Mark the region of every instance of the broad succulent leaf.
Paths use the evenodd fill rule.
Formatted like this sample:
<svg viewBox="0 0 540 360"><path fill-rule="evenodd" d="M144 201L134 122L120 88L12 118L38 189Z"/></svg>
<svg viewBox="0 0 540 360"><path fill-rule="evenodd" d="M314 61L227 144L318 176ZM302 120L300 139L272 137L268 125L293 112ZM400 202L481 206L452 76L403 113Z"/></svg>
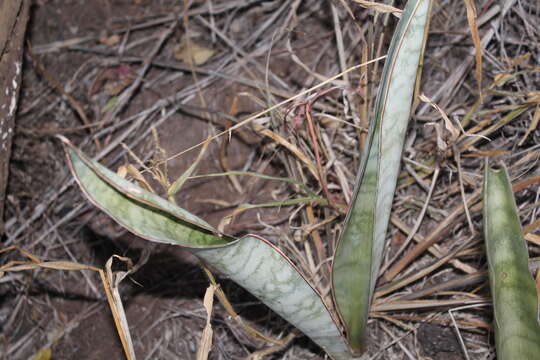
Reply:
<svg viewBox="0 0 540 360"><path fill-rule="evenodd" d="M348 341L320 296L287 257L270 242L255 235L249 235L236 239L220 233L202 219L120 177L83 154L63 138L72 172L89 200L134 234L151 241L182 246L235 281L308 336L336 360L351 360L360 351L370 303L381 258L410 110L419 60L424 42L431 0L410 0L403 13L390 47L375 105L374 118L371 122L365 156L358 175L353 205L347 218L344 234L338 245L333 264L333 291L338 312L346 330Z"/></svg>
<svg viewBox="0 0 540 360"><path fill-rule="evenodd" d="M184 247L243 287L321 346L335 360L347 360L351 359L346 341L334 319L320 296L287 257L269 241L254 235L250 235L237 239L221 234L204 220L126 180L89 158L69 143L66 139L62 139L64 143L70 167L79 185L89 200L134 234L151 241Z"/></svg>
<svg viewBox="0 0 540 360"><path fill-rule="evenodd" d="M375 104L374 115L370 122L370 128L363 161L360 168L351 208L346 220L344 231L335 253L333 264L333 289L338 311L346 328L348 340L354 352L361 352L371 299L380 266L400 162L405 135L410 114L419 62L423 52L431 0L409 0L404 10L391 42Z"/></svg>
<svg viewBox="0 0 540 360"><path fill-rule="evenodd" d="M497 168L491 168L486 160L484 187L484 235L488 261L490 284L493 301L495 318L494 322L497 359L504 360L531 360L540 358L540 326L538 320L538 295L535 283L529 271L528 264L528 252L524 239L513 194L506 169L502 166Z"/></svg>

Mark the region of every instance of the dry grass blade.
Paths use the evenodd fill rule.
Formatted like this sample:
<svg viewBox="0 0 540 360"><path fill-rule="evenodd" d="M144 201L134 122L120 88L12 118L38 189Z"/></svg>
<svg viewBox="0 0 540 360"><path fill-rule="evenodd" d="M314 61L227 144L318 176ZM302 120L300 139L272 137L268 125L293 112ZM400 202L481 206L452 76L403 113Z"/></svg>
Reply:
<svg viewBox="0 0 540 360"><path fill-rule="evenodd" d="M465 273L470 274L476 273L478 270L472 266L457 259L452 259L449 263L457 269L461 270ZM412 232L412 229L410 228L401 220L395 216L391 216L391 220L394 226L401 230L403 232L408 235ZM438 258L442 257L444 255L441 249L438 245L435 244L428 248L428 251L434 256ZM425 241L424 237L417 233L413 237L416 243L421 243Z"/></svg>
<svg viewBox="0 0 540 360"><path fill-rule="evenodd" d="M314 215L313 206L308 205L306 211L307 216L310 228L309 232L314 242L318 258L321 263L327 258L326 251L318 229L317 228L316 219Z"/></svg>
<svg viewBox="0 0 540 360"><path fill-rule="evenodd" d="M509 123L519 117L523 113L531 107L528 105L521 105L511 111L497 122L486 129L478 133L477 135L482 135L473 137L468 140L463 142L463 144L459 146L459 151L464 152L466 151L475 144L487 136L488 136L505 125ZM469 131L471 134L474 130Z"/></svg>
<svg viewBox="0 0 540 360"><path fill-rule="evenodd" d="M420 214L417 219L412 230L408 233L407 238L403 243L396 253L393 258L386 262L381 269L381 274L399 257L409 244L416 234L423 220L434 190L440 171L439 167L437 167L434 172L430 187L425 201Z"/></svg>
<svg viewBox="0 0 540 360"><path fill-rule="evenodd" d="M207 360L209 354L212 347L212 342L213 332L211 324L211 321L213 309L213 301L214 295L216 288L212 283L207 289L205 293L203 302L207 315L206 320L206 324L201 336L196 356L196 360Z"/></svg>
<svg viewBox="0 0 540 360"><path fill-rule="evenodd" d="M433 300L422 300L400 301L390 301L383 303L378 303L374 304L371 310L375 312L404 311L427 309L432 309L477 304L484 303L489 299L483 298L474 298L467 297L458 299L442 300L435 299Z"/></svg>
<svg viewBox="0 0 540 360"><path fill-rule="evenodd" d="M380 13L390 13L397 17L398 18L401 16L402 10L387 4L375 2L364 0L351 0L356 3L357 3L361 6L368 9L373 10Z"/></svg>
<svg viewBox="0 0 540 360"><path fill-rule="evenodd" d="M530 134L537 129L538 125L540 121L540 105L537 105L536 109L534 113L533 118L523 137L517 145L522 146L525 141Z"/></svg>
<svg viewBox="0 0 540 360"><path fill-rule="evenodd" d="M475 234L475 229L473 224L471 218L468 206L467 205L464 187L463 174L461 164L461 154L458 152L456 147L454 147L454 156L455 160L458 170L458 176L460 191L465 212L467 220L471 233L471 234Z"/></svg>
<svg viewBox="0 0 540 360"><path fill-rule="evenodd" d="M131 271L133 267L132 261L128 258L116 255L112 255L107 261L105 267L105 274L100 270L100 275L105 278L104 285L113 315L114 320L123 345L126 356L128 360L135 360L136 358L132 340L130 333L127 319L119 291L118 287L120 283ZM123 271L113 272L112 265L114 259L116 259L127 264L127 271Z"/></svg>
<svg viewBox="0 0 540 360"><path fill-rule="evenodd" d="M167 191L167 195L169 199L172 199L174 196L180 189L183 185L189 178L197 168L205 153L210 143L210 138L204 144L195 160L183 174L171 185Z"/></svg>
<svg viewBox="0 0 540 360"><path fill-rule="evenodd" d="M528 225L523 228L524 232L527 233L534 230L540 226L540 218L539 218L535 220L535 221Z"/></svg>
<svg viewBox="0 0 540 360"><path fill-rule="evenodd" d="M445 127L446 129L451 135L449 142L453 143L459 136L460 132L452 123L445 111L444 111L431 99L424 94L422 94L424 93L420 94L420 100L429 104L435 109L439 112L444 121Z"/></svg>
<svg viewBox="0 0 540 360"><path fill-rule="evenodd" d="M391 267L383 277L384 281L390 281L396 276L408 265L432 245L442 238L442 236L450 230L451 225L460 220L464 211L464 204L460 204L454 208L451 212L437 227L434 231L430 232L429 236L426 237L422 243L418 243L413 249L402 258L392 267ZM481 188L467 198L466 204L470 206L480 200Z"/></svg>
<svg viewBox="0 0 540 360"><path fill-rule="evenodd" d="M129 259L115 255L109 259L105 271L97 267L66 261L53 261L45 262L41 260L27 251L16 246L10 246L0 250L0 254L6 253L12 251L16 251L30 259L26 261L11 261L4 265L0 266L0 278L7 272L11 272L27 270L33 270L41 268L57 270L73 270L77 271L84 270L90 270L99 273L116 326L127 360L135 360L135 355L132 342L127 325L125 314L120 298L117 287L119 283L128 273L122 273L115 277L110 267L114 256L124 262L132 263Z"/></svg>
<svg viewBox="0 0 540 360"><path fill-rule="evenodd" d="M155 191L137 168L131 164L126 164L128 165L122 165L118 168L117 173L117 174L123 178L125 178L128 174L132 176L135 181L142 187L146 190L155 193Z"/></svg>
<svg viewBox="0 0 540 360"><path fill-rule="evenodd" d="M464 249L465 249L471 245L471 239L468 240L432 264L420 270L415 272L411 275L400 278L391 283L382 286L376 290L374 297L378 298L395 291L423 277L444 265L451 259L459 252Z"/></svg>
<svg viewBox="0 0 540 360"><path fill-rule="evenodd" d="M419 243L393 266L386 273L382 278L385 282L391 281L396 276L414 260L432 245L438 241L449 229L451 225L464 218L465 206L471 206L477 203L483 190L479 189L470 195L466 201L464 200L462 204L456 206L444 220L437 226L435 230L431 231L429 235L425 237L424 241ZM525 179L513 185L512 190L515 192L540 181L540 176L532 176L531 178ZM531 231L531 227L526 227L525 232Z"/></svg>
<svg viewBox="0 0 540 360"><path fill-rule="evenodd" d="M536 246L540 246L540 236L530 233L528 233L524 235L524 239L536 245ZM524 230L525 232L525 229Z"/></svg>
<svg viewBox="0 0 540 360"><path fill-rule="evenodd" d="M331 77L315 86L300 92L295 95L256 114L245 119L226 130L211 137L209 140L214 140L224 135L229 134L233 131L240 128L248 123L269 113L297 99L301 98L318 89L323 87L346 74L373 63L376 63L386 58L386 56L381 56L371 60L351 67ZM164 163L174 159L205 144L201 142L173 155L162 161Z"/></svg>
<svg viewBox="0 0 540 360"><path fill-rule="evenodd" d="M476 20L477 16L475 4L474 4L473 0L464 0L466 6L467 14L467 18L473 41L475 49L475 57L476 65L475 76L477 81L478 89L480 94L480 98L482 98L482 47L477 24Z"/></svg>
<svg viewBox="0 0 540 360"><path fill-rule="evenodd" d="M293 331L288 335L284 338L281 344L277 344L270 347L253 353L245 359L248 360L261 360L266 356L273 354L283 349L294 340L294 338L298 335Z"/></svg>
<svg viewBox="0 0 540 360"><path fill-rule="evenodd" d="M260 125L254 124L254 129L259 133L269 138L288 149L291 153L295 155L301 162L305 164L314 177L318 178L322 183L322 179L319 178L319 176L316 165L295 145L291 143L284 138L278 134Z"/></svg>
<svg viewBox="0 0 540 360"><path fill-rule="evenodd" d="M452 279L433 286L424 288L423 290L401 296L399 296L398 300L412 300L424 298L431 295L444 291L448 291L454 289L463 288L467 286L477 284L483 282L487 279L487 272L478 272L455 278L457 279Z"/></svg>
<svg viewBox="0 0 540 360"><path fill-rule="evenodd" d="M275 345L282 346L283 344L282 340L274 339L269 337L265 335L261 332L254 328L244 321L242 319L234 309L223 290L216 281L214 276L207 266L201 263L201 266L205 274L208 278L211 284L215 290L215 295L232 319L240 325L248 335L252 336L255 339L264 341Z"/></svg>
<svg viewBox="0 0 540 360"><path fill-rule="evenodd" d="M229 163L228 150L228 145L231 139L223 137L221 140L219 149L219 160L221 167L224 172L227 172L232 170ZM235 189L241 195L244 191L240 182L236 176L232 175L227 177ZM238 105L239 97L240 96L236 95L233 100L228 113L232 116L236 116L238 112ZM229 118L227 122L224 130L228 130L233 124L232 120ZM228 134L231 135L231 133Z"/></svg>

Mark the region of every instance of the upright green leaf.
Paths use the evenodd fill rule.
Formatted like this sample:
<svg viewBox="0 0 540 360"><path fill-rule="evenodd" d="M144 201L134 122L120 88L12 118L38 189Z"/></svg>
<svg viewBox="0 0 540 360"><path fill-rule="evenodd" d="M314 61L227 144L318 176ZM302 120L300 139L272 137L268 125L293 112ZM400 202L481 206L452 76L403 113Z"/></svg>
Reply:
<svg viewBox="0 0 540 360"><path fill-rule="evenodd" d="M70 144L66 139L63 139L70 167L79 185L90 201L131 232L150 241L182 246L236 282L257 297L264 303L308 336L319 345L335 360L347 360L351 358L346 341L321 297L286 256L271 243L259 237L251 235L236 239L221 234L202 219L122 178L86 156Z"/></svg>
<svg viewBox="0 0 540 360"><path fill-rule="evenodd" d="M395 187L399 170L401 155L412 102L419 62L425 39L431 0L409 0L406 6L391 42L375 104L374 117L370 123L369 138L366 147L364 159L358 175L356 188L351 209L346 220L344 233L337 247L333 264L333 285L334 295L338 310L346 326L348 340L354 352L361 352L370 303L380 265Z"/></svg>
<svg viewBox="0 0 540 360"><path fill-rule="evenodd" d="M490 167L486 160L484 186L484 231L488 262L491 291L493 300L495 317L494 321L497 356L498 360L531 360L540 358L540 326L538 320L538 296L535 284L528 267L528 253L521 228L517 210L507 172L504 166L496 169Z"/></svg>

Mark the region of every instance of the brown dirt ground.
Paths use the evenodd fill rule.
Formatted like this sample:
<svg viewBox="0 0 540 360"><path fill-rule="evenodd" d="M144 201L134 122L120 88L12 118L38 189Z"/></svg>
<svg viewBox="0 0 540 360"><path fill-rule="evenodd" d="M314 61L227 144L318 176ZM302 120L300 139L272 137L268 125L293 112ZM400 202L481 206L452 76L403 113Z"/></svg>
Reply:
<svg viewBox="0 0 540 360"><path fill-rule="evenodd" d="M85 127L73 104L78 103L91 124L108 118L107 109L120 101L114 90L127 92L135 77L154 46L182 12L176 1L125 0L121 1L38 0L33 3L28 37L33 55L27 49L8 192L5 245L17 245L46 260L68 260L101 267L115 253L145 264L120 286L138 359L193 359L206 316L201 302L208 283L191 254L169 246L154 246L122 230L107 217L87 204L70 180L60 143L53 135L62 134L93 156L119 138L150 166L163 158L148 129L155 127L165 156L176 154L225 129L235 97L239 104L233 114L238 120L320 82L293 61L285 43L289 37L296 55L313 71L328 77L340 71L332 6L339 10L347 67L360 62L362 37L371 45L385 33L379 54L383 54L396 19L391 19L385 27L367 11L349 1L357 20L351 20L340 1L191 1L188 30L196 44L215 50L215 56L192 72L189 65L174 58L175 51L187 29L180 20L160 48L140 86L119 113L106 123ZM519 146L538 106L533 92L540 88L538 37L539 5L532 1L519 1L503 15L494 1L478 2L478 16L495 29L484 52L484 103L474 110L471 122L463 126L468 131L498 123L513 107L526 106L526 110L501 129L486 134L493 139L465 146L470 137L451 138L443 129L443 142L463 148L460 166L467 197L481 186L482 155L489 154L505 161L517 181L537 176L540 133L535 127ZM97 275L90 272L37 270L4 277L0 286L0 359L29 359L43 349L50 349L53 359L122 359L124 355ZM469 278L449 262L421 279L381 299L416 299L414 295L457 279L461 282L418 298L435 302L432 308L374 312L370 325L369 354L380 359L464 359L446 307L436 302L464 298L488 301L488 287L483 277ZM427 237L461 202L456 158L438 149L434 123L443 128L441 116L423 103L418 107L405 149L406 167L399 181L393 214L411 229L419 215L437 163L442 171L418 234ZM478 99L465 7L461 2L435 1L421 89L454 119L462 120ZM360 157L358 131L332 119L365 120L361 112L365 99L357 94L375 93L377 74L371 74L368 86L344 98L343 85L316 102L318 127L328 138L336 160L328 169L329 189L338 201L345 202L352 188ZM189 181L177 195L177 203L215 225L241 203L261 203L295 196L295 188L256 178L238 178L244 191L239 193L228 179L220 177ZM311 271L303 257L314 253L313 239L298 229L307 223L304 207L278 207L242 213L226 230L231 233L255 232L269 237L293 256L306 272ZM295 157L248 126L233 135L227 149L228 167L300 179L319 192L319 186ZM214 306L214 345L209 359L242 359L268 345L248 337L219 305ZM455 313L471 359L486 359L494 354L490 306L478 306ZM241 317L271 336L284 338L293 328L229 280L218 278ZM296 144L313 159L305 118L291 116L298 106L277 110L264 125ZM475 243L455 258L476 272L485 270L478 210L470 210ZM297 337L292 344L267 359L322 359L326 356L305 337ZM315 208L318 221L336 217L319 230L330 255L344 216L332 208ZM438 243L443 254L471 235L464 213L453 222ZM539 188L537 182L516 194L524 225L535 222ZM222 172L219 141L211 143L198 169L199 174ZM198 153L194 150L167 162L168 178L175 179L192 164ZM135 161L117 144L101 161L112 168ZM408 234L394 225L389 229L389 243L385 263L392 258ZM425 253L402 271L403 279L434 261L433 256ZM509 82L487 90L498 74L516 75ZM212 24L238 47L235 51L207 24ZM321 269L319 288L327 287L326 265ZM359 87L359 74L350 74L350 85ZM489 37L490 26L481 26L480 37ZM62 95L53 82L59 84L74 100ZM539 246L530 244L531 256L538 256ZM334 156L323 148L324 163ZM45 69L45 73L32 65L32 58ZM376 45L370 48L370 59L377 55ZM266 72L273 94L266 91ZM456 73L460 66L466 66L463 74ZM258 38L249 37L262 29Z"/></svg>

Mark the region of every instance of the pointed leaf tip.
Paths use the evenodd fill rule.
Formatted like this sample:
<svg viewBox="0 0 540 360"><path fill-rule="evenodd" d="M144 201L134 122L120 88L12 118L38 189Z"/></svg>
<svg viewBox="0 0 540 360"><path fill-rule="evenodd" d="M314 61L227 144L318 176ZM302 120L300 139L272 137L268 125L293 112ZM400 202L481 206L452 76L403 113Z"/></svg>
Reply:
<svg viewBox="0 0 540 360"><path fill-rule="evenodd" d="M374 117L370 122L369 136L364 154L364 158L360 167L352 206L345 222L345 228L336 250L332 267L333 293L337 309L347 329L347 335L351 348L358 353L362 350L370 304L382 257L393 198L399 170L401 155L412 103L418 67L423 50L425 39L431 0L409 0L403 12L391 42L375 104Z"/></svg>
<svg viewBox="0 0 540 360"><path fill-rule="evenodd" d="M147 240L182 246L246 289L277 313L304 333L320 346L335 360L351 360L347 344L332 316L321 297L286 256L270 242L259 237L251 235L238 239L233 239L226 236L217 236L215 230L202 219L122 178L86 156L68 142L64 142L71 169L79 185L89 200L130 231Z"/></svg>

